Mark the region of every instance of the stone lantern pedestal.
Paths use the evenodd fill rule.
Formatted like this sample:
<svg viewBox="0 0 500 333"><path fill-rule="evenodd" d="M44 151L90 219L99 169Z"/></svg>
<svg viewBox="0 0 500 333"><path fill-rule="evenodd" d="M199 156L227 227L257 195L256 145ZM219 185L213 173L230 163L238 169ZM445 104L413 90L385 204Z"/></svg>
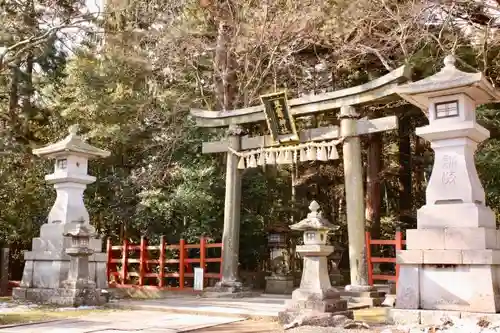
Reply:
<svg viewBox="0 0 500 333"><path fill-rule="evenodd" d="M328 265L327 258L334 250L333 246L326 245L329 231L337 228L321 216L317 202L313 201L310 206L311 213L308 214L307 218L289 227L292 229L304 232L304 245L297 246L296 250L304 259L301 283L299 288L293 291L292 295L292 299L286 302L286 310L278 315L281 323L287 324L300 317L302 322L308 323L308 319L317 326L333 326L335 320L334 315L342 315L352 318L353 314L348 308L347 301L341 298L339 292L331 284L328 272Z"/></svg>
<svg viewBox="0 0 500 333"><path fill-rule="evenodd" d="M70 267L70 257L67 252L68 248L72 247L72 239L68 234L83 225L90 234L94 234L94 229L90 224L90 218L83 200L83 193L87 185L95 182L95 177L87 174L88 160L92 158L107 157L110 153L92 146L87 143L77 135L77 126L71 126L69 135L61 141L33 151L35 155L55 160L53 173L45 177L47 182L54 185L57 195L55 202L48 216L48 222L41 226L40 237L32 239L32 251L25 252L25 266L20 287L13 290L13 299L24 300L40 303L60 303L60 291L63 286L63 282L67 280ZM88 267L90 280L94 281L98 289L107 288L106 268L107 256L102 250L102 240L97 238L90 238L88 246L93 252L88 258Z"/></svg>
<svg viewBox="0 0 500 333"><path fill-rule="evenodd" d="M500 100L500 93L494 89L481 73L465 73L455 68L455 59L449 55L445 60L445 66L440 72L428 78L402 86L397 91L402 97L426 111L430 125L417 128L417 134L430 142L435 154L433 169L426 191L426 204L417 211L417 229L407 231L407 250L398 252L397 258L400 268L396 299L396 309L389 311L396 322L401 320L429 324L434 321L439 323L443 316L462 317L475 313L496 313L500 311L500 232L496 229L495 214L485 203L485 194L474 163L474 154L478 144L489 137L489 132L476 122L475 106Z"/></svg>

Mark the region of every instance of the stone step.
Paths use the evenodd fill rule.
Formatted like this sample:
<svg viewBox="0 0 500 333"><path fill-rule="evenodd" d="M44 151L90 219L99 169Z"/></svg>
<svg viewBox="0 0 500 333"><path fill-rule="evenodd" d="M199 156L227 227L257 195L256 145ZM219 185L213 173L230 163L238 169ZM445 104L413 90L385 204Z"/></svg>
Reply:
<svg viewBox="0 0 500 333"><path fill-rule="evenodd" d="M386 297L365 297L345 296L341 296L341 298L346 300L351 304L353 305L358 304L361 306L365 306L374 307L381 306L385 298Z"/></svg>
<svg viewBox="0 0 500 333"><path fill-rule="evenodd" d="M363 297L370 298L368 297L375 298L381 298L385 297L386 292L380 291L360 291L362 292L350 291L340 290L339 292L341 296L342 297L346 296L345 297L349 296L350 297Z"/></svg>

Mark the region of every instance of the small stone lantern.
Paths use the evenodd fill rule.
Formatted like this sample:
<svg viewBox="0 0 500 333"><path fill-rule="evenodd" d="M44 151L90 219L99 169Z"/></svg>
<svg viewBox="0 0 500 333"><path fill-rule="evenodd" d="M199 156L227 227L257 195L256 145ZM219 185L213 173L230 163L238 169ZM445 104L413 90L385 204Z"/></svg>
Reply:
<svg viewBox="0 0 500 333"><path fill-rule="evenodd" d="M88 257L93 254L93 250L89 248L89 239L94 236L93 231L90 231L83 223L78 225L75 229L68 232L63 236L71 237L71 247L66 249L66 253L71 257L70 262L70 268L68 274L68 280L65 282L76 283L84 283L85 287L89 282Z"/></svg>
<svg viewBox="0 0 500 333"><path fill-rule="evenodd" d="M318 319L314 322L320 326L327 326L331 325L333 315L341 314L352 318L353 314L347 307L347 301L340 298L340 294L331 284L328 272L328 265L327 258L334 250L333 246L327 244L328 236L328 232L340 228L332 224L321 215L319 204L314 200L309 207L311 211L307 216L307 218L291 226L292 230L304 231L304 245L296 246L296 252L302 255L303 259L303 267L301 283L299 288L293 291L292 296L292 300L286 301L286 310L279 315L280 321L284 324L288 324L296 318L300 316L304 318L310 316Z"/></svg>
<svg viewBox="0 0 500 333"><path fill-rule="evenodd" d="M93 230L82 222L76 225L75 229L69 231L63 235L71 238L71 247L67 248L66 252L70 257L70 265L68 273L68 279L63 282L64 291L61 304L76 306L87 305L100 305L107 301L96 288L95 282L90 280L89 271L89 257L95 252L89 246L89 240L95 236Z"/></svg>
<svg viewBox="0 0 500 333"><path fill-rule="evenodd" d="M294 288L294 279L290 267L290 257L288 251L288 235L289 231L288 226L284 223L274 224L269 230L268 239L268 244L269 250L271 275L265 277L266 283L265 292L271 294L291 294Z"/></svg>

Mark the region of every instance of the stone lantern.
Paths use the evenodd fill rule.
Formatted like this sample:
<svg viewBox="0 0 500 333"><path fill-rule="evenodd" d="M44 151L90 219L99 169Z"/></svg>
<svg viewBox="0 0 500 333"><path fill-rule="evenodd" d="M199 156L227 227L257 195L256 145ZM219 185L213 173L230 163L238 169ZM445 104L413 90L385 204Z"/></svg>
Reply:
<svg viewBox="0 0 500 333"><path fill-rule="evenodd" d="M327 245L328 237L328 232L340 228L331 224L328 220L324 219L319 211L320 206L314 200L309 207L311 211L306 218L290 227L291 229L303 232L304 245L297 246L296 250L303 258L303 267L301 283L299 288L293 291L292 295L292 299L286 302L286 310L280 314L280 321L285 324L290 323L293 319L298 317L305 318L309 317L314 318L315 324L321 326L328 326L332 324L333 315L341 314L352 318L352 312L347 309L347 301L340 298L340 293L331 284L328 272L328 265L327 258L334 250L333 246Z"/></svg>
<svg viewBox="0 0 500 333"><path fill-rule="evenodd" d="M49 213L47 223L41 226L40 237L32 239L32 251L25 252L25 264L22 281L19 288L14 288L13 297L17 299L46 303L58 303L57 299L64 280L68 275L70 264L70 258L65 251L72 246L72 238L67 234L79 225L83 225L90 234L95 234L95 229L91 226L88 212L84 204L83 195L87 185L93 183L96 178L88 174L88 159L99 158L110 156L109 152L92 146L85 142L77 133L79 127L75 126L70 127L68 136L59 142L34 150L33 153L38 156L54 160L54 171L45 177L47 182L54 185L57 195L55 202ZM107 288L106 269L106 253L102 253L102 243L101 239L90 237L89 246L94 252L89 259L90 278L95 282L98 288Z"/></svg>
<svg viewBox="0 0 500 333"><path fill-rule="evenodd" d="M281 223L283 224L274 224L268 231L268 244L270 259L271 274L265 277L266 283L265 292L271 294L291 294L294 288L294 279L290 268L291 264L288 249L289 230L287 224Z"/></svg>
<svg viewBox="0 0 500 333"><path fill-rule="evenodd" d="M59 304L64 305L78 306L85 305L99 305L106 302L106 297L102 296L100 292L96 288L96 283L90 279L89 270L89 257L95 252L89 247L91 237L95 236L90 227L82 222L76 225L75 229L68 232L63 236L71 237L71 247L67 248L66 252L70 257L70 265L67 280L63 281L63 288L59 302Z"/></svg>
<svg viewBox="0 0 500 333"><path fill-rule="evenodd" d="M481 312L494 313L500 311L500 282L497 275L500 270L500 234L496 228L495 215L485 202L485 193L475 167L474 154L478 144L489 137L489 132L476 122L476 107L482 104L500 101L500 94L481 73L468 73L457 70L454 56L447 56L444 61L444 68L433 76L400 87L396 90L402 97L426 112L429 119L429 125L417 128L416 133L430 142L435 155L431 177L426 190L426 204L417 211L417 229L407 231L407 250L398 252L397 258L400 268L396 300L396 309L390 311L393 316L401 316L418 321L428 313L451 314L459 317L461 312Z"/></svg>

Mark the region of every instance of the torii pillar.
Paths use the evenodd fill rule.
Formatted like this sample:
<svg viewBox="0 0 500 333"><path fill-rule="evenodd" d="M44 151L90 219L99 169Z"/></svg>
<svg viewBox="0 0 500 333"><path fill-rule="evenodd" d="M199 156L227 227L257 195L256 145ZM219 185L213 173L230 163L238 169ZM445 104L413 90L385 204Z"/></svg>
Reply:
<svg viewBox="0 0 500 333"><path fill-rule="evenodd" d="M221 279L215 286L214 291L235 293L244 291L243 285L240 280L238 275L239 261L240 220L241 208L241 189L242 171L238 169L238 156L228 151L226 154L227 158L226 165L226 180L223 233L222 238L222 260L222 275ZM230 126L228 130L228 147L235 151L239 151L241 147L241 137L242 129L238 126Z"/></svg>
<svg viewBox="0 0 500 333"><path fill-rule="evenodd" d="M341 136L344 137L343 151L344 180L345 184L346 208L348 235L348 242L350 269L350 284L346 286L343 295L347 297L352 298L361 303L376 306L381 304L383 300L383 294L376 291L374 287L369 285L368 280L368 269L366 253L365 238L365 211L363 183L364 182L361 149L361 139L359 135L358 124L360 116L353 106L341 106L339 117L341 119L340 130Z"/></svg>

